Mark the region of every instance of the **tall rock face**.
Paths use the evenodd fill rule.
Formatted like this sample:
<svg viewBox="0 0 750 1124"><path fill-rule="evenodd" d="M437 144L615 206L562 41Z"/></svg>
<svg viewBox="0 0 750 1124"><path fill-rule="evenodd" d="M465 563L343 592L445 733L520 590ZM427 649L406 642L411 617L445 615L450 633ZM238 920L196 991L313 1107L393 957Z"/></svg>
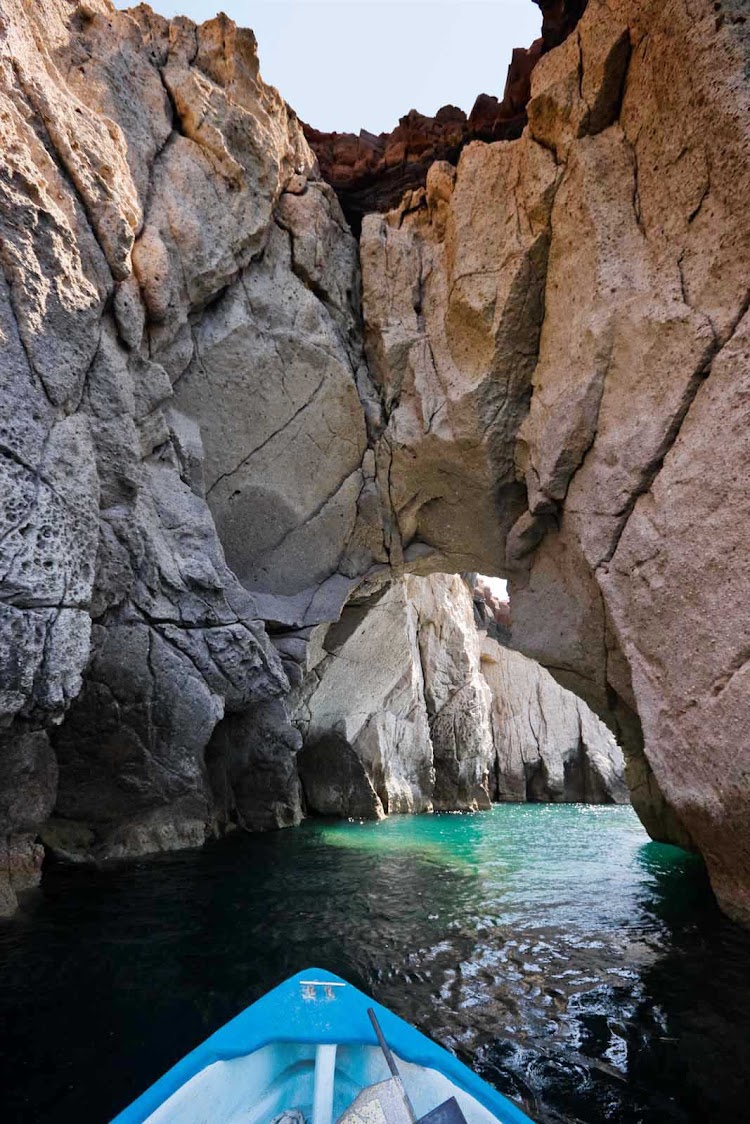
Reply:
<svg viewBox="0 0 750 1124"><path fill-rule="evenodd" d="M175 383L175 407L199 421L205 453L202 485L230 566L244 585L253 590L260 615L287 627L306 627L335 618L359 575L384 557L380 531L373 542L359 533L360 511L374 492L374 458L368 450L365 416L357 388L368 391L359 327L359 277L356 244L346 228L333 192L325 183L295 183L280 197L261 258L229 283L192 327L193 355Z"/></svg>
<svg viewBox="0 0 750 1124"><path fill-rule="evenodd" d="M622 754L609 730L580 699L560 686L544 668L479 631L475 625L472 593L462 577L436 574L424 578L410 576L346 606L337 625L321 626L310 650L311 665L301 687L293 694L293 717L306 743L298 763L308 809L319 814L379 818L388 813L488 808L492 800L608 803L629 801Z"/></svg>
<svg viewBox="0 0 750 1124"><path fill-rule="evenodd" d="M628 803L630 798L624 776L625 766L622 752L609 729L580 698L564 688L539 664L488 637L483 643L481 670L491 692L491 732L495 755L495 799L502 801L612 803Z"/></svg>
<svg viewBox="0 0 750 1124"><path fill-rule="evenodd" d="M425 703L428 715L436 774L433 800L436 810L488 807L493 794L492 773L493 746L489 731L490 694L481 673L481 644L474 622L471 596L461 577L434 575L430 579L406 578L406 595L417 614L418 663L422 672Z"/></svg>
<svg viewBox="0 0 750 1124"><path fill-rule="evenodd" d="M416 643L417 617L402 581L351 600L336 623L318 626L309 643L305 678L293 696L293 716L307 746L300 758L300 771L309 809L324 814L362 815L365 805L375 817L394 812L431 811L434 774L429 726ZM326 796L320 797L321 776L326 778ZM354 772L359 777L356 786L348 776Z"/></svg>
<svg viewBox="0 0 750 1124"><path fill-rule="evenodd" d="M539 61L533 72L527 131L515 143L467 146L456 168L433 164L425 186L388 215L365 217L362 238L365 316L372 375L384 395L389 420L382 440L391 468L391 490L401 557L420 566L503 572L511 577L514 645L547 666L615 725L628 752L632 798L653 836L692 842L705 855L719 900L733 916L750 919L750 833L748 644L750 640L744 474L748 458L748 248L750 244L749 73L750 33L740 4L621 2L590 2L574 34Z"/></svg>
<svg viewBox="0 0 750 1124"><path fill-rule="evenodd" d="M492 794L497 729L520 747L528 690L511 713L493 712L481 650L469 651L461 609L449 627L437 603L449 594L409 589L410 575L476 572L510 576L513 610L509 644L541 663L607 720L626 750L632 800L654 837L690 842L704 853L722 907L750 922L750 839L747 516L750 192L750 27L741 0L591 0L576 26L581 3L544 2L549 49L534 63L522 136L463 147L457 167L425 155L426 182L387 214L365 215L359 247L291 109L260 77L254 36L221 16L201 26L139 8L119 13L105 0L0 0L0 465L4 498L0 556L0 904L38 878L42 838L60 854L103 858L193 844L232 824L261 829L298 822L303 810L297 763L309 794L329 761L346 758L347 799L370 810L483 804ZM566 703L565 745L573 763L544 782L549 798L595 786L579 759L585 725ZM405 621L401 640L359 674L388 605ZM512 751L517 786L533 768L534 745ZM306 744L286 713L289 691ZM487 671L503 679L515 655ZM373 717L372 699L387 700L386 715Z"/></svg>
<svg viewBox="0 0 750 1124"><path fill-rule="evenodd" d="M66 856L109 857L200 843L216 825L281 826L302 817L295 761L300 738L286 718L287 675L262 621L300 622L336 617L355 572L373 561L353 529L368 490L364 412L355 380L362 377L356 249L291 110L260 78L254 37L220 16L199 28L186 19L166 21L143 6L119 13L105 0L3 0L2 13L0 264L3 526L0 554L0 710L2 714L2 891L4 905L38 876L40 829L48 845ZM280 484L276 464L296 442L298 471Z"/></svg>

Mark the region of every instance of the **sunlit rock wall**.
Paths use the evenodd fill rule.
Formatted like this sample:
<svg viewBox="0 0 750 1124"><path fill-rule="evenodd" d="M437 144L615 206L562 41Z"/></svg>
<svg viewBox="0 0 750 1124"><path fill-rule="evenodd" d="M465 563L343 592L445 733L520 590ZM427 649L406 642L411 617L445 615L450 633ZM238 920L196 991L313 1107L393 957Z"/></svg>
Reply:
<svg viewBox="0 0 750 1124"><path fill-rule="evenodd" d="M357 391L356 252L330 188L318 180L314 161L291 110L259 77L254 37L221 16L197 29L189 20L166 21L143 6L123 14L106 2L4 0L2 7L0 233L3 420L0 455L6 501L0 559L0 656L4 905L39 874L38 831L62 855L108 857L194 844L227 821L260 828L297 822L301 815L294 755L300 743L281 702L290 686L262 619L334 618L348 590L347 557L367 548L352 531L359 503L366 503L365 422ZM279 608L255 602L251 585L264 597L282 592ZM316 256L326 236L334 243L320 265ZM292 439L297 455L293 465L283 441ZM262 490L247 482L262 471Z"/></svg>
<svg viewBox="0 0 750 1124"><path fill-rule="evenodd" d="M386 461L393 513L390 555L427 569L473 569L510 576L514 646L540 661L612 723L628 755L628 778L634 803L654 837L688 842L702 850L722 906L737 917L750 919L750 748L748 569L746 565L748 334L750 216L748 77L750 34L742 4L591 0L575 33L534 68L527 129L518 142L467 146L456 168L433 164L424 190L405 198L397 211L364 219L361 252L368 356L388 414L379 454Z"/></svg>
<svg viewBox="0 0 750 1124"><path fill-rule="evenodd" d="M434 810L473 810L489 807L491 800L607 803L628 801L622 753L608 728L574 695L560 686L544 668L476 629L471 589L460 576L435 575L424 578L411 576L346 607L338 624L321 628L310 650L315 652L303 685L294 695L293 717L306 743L298 761L308 809L319 814L377 818L389 813Z"/></svg>

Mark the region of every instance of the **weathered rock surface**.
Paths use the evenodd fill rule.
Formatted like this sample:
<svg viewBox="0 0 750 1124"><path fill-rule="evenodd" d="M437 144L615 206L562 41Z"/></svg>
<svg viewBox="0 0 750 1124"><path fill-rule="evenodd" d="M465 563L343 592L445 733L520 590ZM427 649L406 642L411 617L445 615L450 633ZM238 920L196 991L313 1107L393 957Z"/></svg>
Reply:
<svg viewBox="0 0 750 1124"><path fill-rule="evenodd" d="M57 779L57 763L45 731L16 729L9 735L5 734L0 742L2 769L0 773L0 823L3 827L0 842L0 917L15 908L17 892L36 885L40 877L43 849L37 839L39 825L46 821L54 807Z"/></svg>
<svg viewBox="0 0 750 1124"><path fill-rule="evenodd" d="M482 805L491 793L492 738L477 717L490 705L463 616L444 626L440 601L404 592L403 574L477 572L510 576L513 609L510 640L605 717L625 749L632 800L653 836L693 843L704 854L722 907L750 921L750 705L746 487L750 212L750 27L740 0L591 0L571 35L582 4L544 3L547 31L559 43L533 66L526 127L517 140L466 144L457 163L431 162L423 189L409 191L394 212L364 217L360 254L292 111L260 77L254 37L220 16L198 28L187 19L163 20L144 6L118 13L106 0L2 0L0 27L0 468L4 500L0 538L0 896L5 909L39 872L39 836L70 857L105 857L194 844L224 827L292 824L302 814L294 760L300 743L283 709L292 682L308 749L351 750L352 776L368 778L373 809ZM368 698L353 691L375 624L391 603L410 624L400 644L367 667ZM589 742L571 714L566 746Z"/></svg>
<svg viewBox="0 0 750 1124"><path fill-rule="evenodd" d="M377 818L389 813L428 810L470 810L489 807L490 800L628 802L622 754L609 730L582 701L563 688L539 665L479 632L474 621L472 592L460 576L433 575L427 578L409 577L344 610L340 622L321 631L312 666L297 693L293 715L306 743L298 759L308 810L325 815Z"/></svg>
<svg viewBox="0 0 750 1124"><path fill-rule="evenodd" d="M377 794L367 768L345 737L334 732L311 741L299 755L298 766L307 808L312 813L324 816L365 819L382 819L385 815L382 802Z"/></svg>
<svg viewBox="0 0 750 1124"><path fill-rule="evenodd" d="M624 758L611 732L580 698L565 689L539 664L487 637L482 648L482 673L490 688L492 701L490 718L495 757L495 798L501 801L627 803L629 796L624 777Z"/></svg>
<svg viewBox="0 0 750 1124"><path fill-rule="evenodd" d="M205 454L203 469L205 492L228 562L244 585L256 592L256 604L263 616L288 626L303 627L335 618L357 575L384 558L381 537L371 545L358 535L359 509L374 488L374 461L368 452L365 419L357 388L357 375L366 380L358 329L359 281L356 244L345 226L333 192L326 184L311 184L303 194L282 193L261 259L228 285L192 328L194 355L174 386L177 409L200 421Z"/></svg>
<svg viewBox="0 0 750 1124"><path fill-rule="evenodd" d="M434 575L428 579L406 578L406 597L417 613L418 662L422 672L424 696L429 722L435 770L434 806L437 810L488 808L492 797L492 742L489 729L490 694L481 672L481 639L474 622L472 599L467 586L460 576Z"/></svg>
<svg viewBox="0 0 750 1124"><path fill-rule="evenodd" d="M526 412L543 313L544 282L550 234L550 212L559 171L550 152L523 140L517 144L472 144L463 152L458 172L445 162L431 166L426 191L407 197L398 212L365 217L361 246L367 340L372 376L383 398L388 423L378 447L393 515L388 544L391 562L432 569L494 572L504 555L506 535L524 507L524 489L517 483L512 440Z"/></svg>
<svg viewBox="0 0 750 1124"><path fill-rule="evenodd" d="M58 0L41 3L3 2L1 207L2 426L0 460L6 503L0 558L0 674L3 733L3 835L7 841L5 906L39 865L38 833L54 806L54 819L45 832L50 845L71 856L104 857L199 843L226 812L228 790L236 817L264 826L295 820L295 731L277 713L269 734L268 708L288 690L287 679L252 597L228 567L204 494L200 429L171 405L172 386L192 364L201 316L280 233L271 216L287 185L302 191L314 162L295 119L279 96L259 80L254 38L221 16L198 29L186 19L167 22L143 7L122 14L102 0L81 4ZM242 778L242 762L265 763L273 741L281 774L294 772L285 793L274 788L265 807L249 814ZM205 751L223 715L243 715L244 747L220 759L222 781L218 797L210 786Z"/></svg>
<svg viewBox="0 0 750 1124"><path fill-rule="evenodd" d="M293 717L308 747L300 761L303 784L310 809L335 813L335 800L330 795L322 807L310 784L311 761L317 759L334 769L328 785L335 784L336 750L347 773L354 769L354 757L362 770L361 784L371 789L372 814L430 811L433 807L434 767L428 713L425 705L422 670L418 658L416 609L410 602L403 581L348 603L336 624L318 626L309 646L305 678L293 696ZM341 806L344 815L347 804L346 799Z"/></svg>
<svg viewBox="0 0 750 1124"><path fill-rule="evenodd" d="M217 726L206 750L206 763L213 796L214 813L219 831L235 826L251 831L263 831L298 825L303 817L297 758L302 742L300 735L289 723L286 707L278 698L245 710L229 714Z"/></svg>

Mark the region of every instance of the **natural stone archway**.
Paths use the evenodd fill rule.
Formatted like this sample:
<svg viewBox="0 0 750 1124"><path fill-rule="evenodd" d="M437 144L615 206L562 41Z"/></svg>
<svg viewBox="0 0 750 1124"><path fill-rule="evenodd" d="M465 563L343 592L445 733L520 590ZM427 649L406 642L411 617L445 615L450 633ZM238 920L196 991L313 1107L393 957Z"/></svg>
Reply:
<svg viewBox="0 0 750 1124"><path fill-rule="evenodd" d="M383 398L388 421L378 447L393 524L390 558L416 571L469 567L510 575L514 605L513 643L554 671L563 685L577 692L613 725L628 752L630 781L635 806L654 837L688 843L688 835L664 801L643 753L627 672L611 628L608 634L601 593L584 558L576 559L577 544L561 542L553 511L538 519L535 534L549 538L536 549L534 575L529 575L528 513L515 459L528 415L544 317L550 313L546 290L553 207L563 174L550 152L527 135L512 145L469 145L455 170L438 162L429 170L426 191L407 197L398 212L365 218L361 242L365 323L371 374ZM610 660L620 675L607 676Z"/></svg>
<svg viewBox="0 0 750 1124"><path fill-rule="evenodd" d="M293 112L260 77L254 37L220 16L204 25L158 17L145 6L119 13L105 0L4 0L0 97L0 330L3 336L0 468L8 501L0 544L0 674L4 771L0 779L5 903L35 875L39 832L55 806L47 841L64 852L104 856L192 844L231 821L276 827L301 815L293 757L300 743L283 702L302 682L319 627L337 621L348 598L364 601L405 573L478 571L510 578L513 603L512 641L605 716L627 748L633 799L654 836L691 841L704 853L722 907L750 919L747 516L748 246L750 242L748 26L735 0L717 10L705 0L591 0L575 31L534 65L525 131L517 140L468 144L457 165L432 163L425 184L387 215L366 215L358 248Z"/></svg>

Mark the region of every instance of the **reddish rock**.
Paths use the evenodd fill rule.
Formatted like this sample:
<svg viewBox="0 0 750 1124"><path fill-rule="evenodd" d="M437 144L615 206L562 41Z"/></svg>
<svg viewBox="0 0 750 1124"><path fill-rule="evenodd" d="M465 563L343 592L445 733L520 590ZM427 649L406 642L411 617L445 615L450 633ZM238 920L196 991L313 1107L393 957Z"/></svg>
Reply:
<svg viewBox="0 0 750 1124"><path fill-rule="evenodd" d="M587 0L533 0L541 9L543 18L542 35L546 51L562 43L575 28L586 7Z"/></svg>
<svg viewBox="0 0 750 1124"><path fill-rule="evenodd" d="M543 12L542 36L528 48L518 48L513 51L502 99L483 93L478 96L469 115L455 106L445 105L432 118L411 109L391 132L377 135L361 130L359 134L322 132L304 123L305 136L317 156L322 175L336 190L347 218L355 233L359 232L363 214L379 211L383 212L395 207L407 190L425 186L428 167L437 160L445 160L455 165L464 146L472 140L492 141L517 139L526 125L526 106L530 96L532 70L542 55L565 39L575 27L586 5L586 0L534 0Z"/></svg>
<svg viewBox="0 0 750 1124"><path fill-rule="evenodd" d="M480 582L476 590L481 596L488 609L491 616L497 626L501 628L510 629L511 624L510 605L508 599L502 600L493 593L491 589L487 584Z"/></svg>

